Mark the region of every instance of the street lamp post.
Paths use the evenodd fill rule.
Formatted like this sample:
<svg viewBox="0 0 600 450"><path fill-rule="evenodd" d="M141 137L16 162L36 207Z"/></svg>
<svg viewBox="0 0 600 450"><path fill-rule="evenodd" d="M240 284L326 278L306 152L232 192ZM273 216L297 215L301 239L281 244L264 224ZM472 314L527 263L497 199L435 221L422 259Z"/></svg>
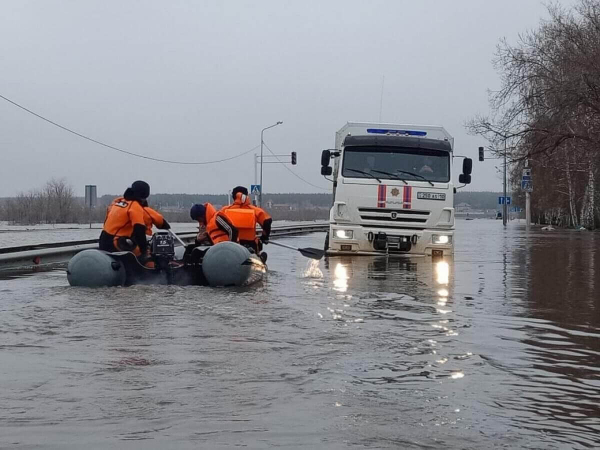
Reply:
<svg viewBox="0 0 600 450"><path fill-rule="evenodd" d="M263 186L263 147L264 145L263 134L266 130L274 127L279 125L283 123L282 121L278 121L278 122L270 126L266 127L261 130L260 161L260 181L259 202L259 206L262 207L262 196L264 187Z"/></svg>

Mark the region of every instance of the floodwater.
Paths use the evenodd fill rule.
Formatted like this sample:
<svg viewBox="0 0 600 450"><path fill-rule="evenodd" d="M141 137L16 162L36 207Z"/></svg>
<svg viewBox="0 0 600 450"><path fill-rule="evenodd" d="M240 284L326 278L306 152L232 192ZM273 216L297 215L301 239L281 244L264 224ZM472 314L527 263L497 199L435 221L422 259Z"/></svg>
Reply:
<svg viewBox="0 0 600 450"><path fill-rule="evenodd" d="M70 288L62 270L0 281L0 448L36 449L173 448L469 448L592 448L600 445L600 235L588 232L530 232L513 224L505 231L497 220L458 221L455 258L435 263L431 259L331 258L316 267L293 251L268 246L270 271L267 282L244 290L164 286L94 289ZM296 246L322 246L323 234L282 240Z"/></svg>

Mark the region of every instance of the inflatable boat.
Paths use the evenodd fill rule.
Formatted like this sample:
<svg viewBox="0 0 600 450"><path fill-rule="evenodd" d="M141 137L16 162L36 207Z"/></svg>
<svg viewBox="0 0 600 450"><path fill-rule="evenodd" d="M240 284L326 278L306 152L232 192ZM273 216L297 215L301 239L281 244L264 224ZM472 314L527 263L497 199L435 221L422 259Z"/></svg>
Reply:
<svg viewBox="0 0 600 450"><path fill-rule="evenodd" d="M121 252L111 253L95 249L88 249L76 254L69 262L67 270L67 277L71 286L95 287L110 286L126 286L138 284L163 284L217 286L247 286L262 280L267 272L267 266L260 258L241 245L231 242L224 242L205 248L198 247L183 255L183 246L175 247L173 238L168 232L159 231L152 238L150 244L153 267L142 264L132 252Z"/></svg>

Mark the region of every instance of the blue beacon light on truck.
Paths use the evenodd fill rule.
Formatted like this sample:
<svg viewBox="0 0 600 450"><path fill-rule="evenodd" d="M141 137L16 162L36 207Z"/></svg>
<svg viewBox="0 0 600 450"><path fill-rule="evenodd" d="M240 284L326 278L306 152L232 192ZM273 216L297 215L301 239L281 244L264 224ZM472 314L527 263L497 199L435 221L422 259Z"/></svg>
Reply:
<svg viewBox="0 0 600 450"><path fill-rule="evenodd" d="M413 136L420 136L422 137L427 135L427 132L423 131L409 130L403 130L385 129L369 128L366 133L379 134L393 134Z"/></svg>

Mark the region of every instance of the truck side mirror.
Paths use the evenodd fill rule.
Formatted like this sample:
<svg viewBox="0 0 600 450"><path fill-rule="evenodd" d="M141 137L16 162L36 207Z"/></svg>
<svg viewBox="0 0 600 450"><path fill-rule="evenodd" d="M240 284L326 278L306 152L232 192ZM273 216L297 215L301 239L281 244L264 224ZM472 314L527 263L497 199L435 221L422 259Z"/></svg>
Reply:
<svg viewBox="0 0 600 450"><path fill-rule="evenodd" d="M459 182L462 184L470 184L471 182L471 175L463 174L462 173L459 177Z"/></svg>
<svg viewBox="0 0 600 450"><path fill-rule="evenodd" d="M330 150L323 150L322 152L321 161L321 165L324 167L329 166L329 162L331 157L331 153Z"/></svg>
<svg viewBox="0 0 600 450"><path fill-rule="evenodd" d="M331 166L322 166L321 169L321 175L325 176L329 176L332 175L333 170Z"/></svg>
<svg viewBox="0 0 600 450"><path fill-rule="evenodd" d="M472 171L472 159L468 158L464 158L463 163L463 174L467 175L471 175Z"/></svg>

